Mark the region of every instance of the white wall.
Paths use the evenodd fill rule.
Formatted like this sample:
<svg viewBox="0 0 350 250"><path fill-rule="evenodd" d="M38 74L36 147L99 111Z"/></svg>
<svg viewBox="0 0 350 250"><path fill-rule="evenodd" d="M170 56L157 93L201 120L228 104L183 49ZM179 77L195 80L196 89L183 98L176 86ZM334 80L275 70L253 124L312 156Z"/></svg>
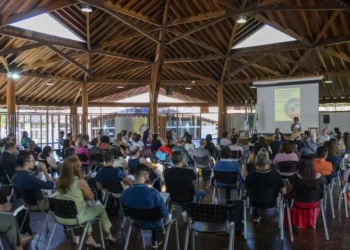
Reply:
<svg viewBox="0 0 350 250"><path fill-rule="evenodd" d="M340 132L344 133L345 132L350 132L350 112L320 112L319 114L319 118L320 130L323 130L321 129L326 128L326 124L323 123L323 116L327 114L330 116L330 124L327 125L328 131L334 131L334 127L338 127L340 131Z"/></svg>

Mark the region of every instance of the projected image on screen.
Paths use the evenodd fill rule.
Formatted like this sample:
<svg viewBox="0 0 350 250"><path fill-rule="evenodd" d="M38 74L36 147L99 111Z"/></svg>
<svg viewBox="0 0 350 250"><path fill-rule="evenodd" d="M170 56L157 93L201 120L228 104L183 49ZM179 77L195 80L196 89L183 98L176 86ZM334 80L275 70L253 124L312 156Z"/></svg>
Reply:
<svg viewBox="0 0 350 250"><path fill-rule="evenodd" d="M294 117L300 117L300 88L284 88L280 89L275 89L275 121L289 121L293 120Z"/></svg>

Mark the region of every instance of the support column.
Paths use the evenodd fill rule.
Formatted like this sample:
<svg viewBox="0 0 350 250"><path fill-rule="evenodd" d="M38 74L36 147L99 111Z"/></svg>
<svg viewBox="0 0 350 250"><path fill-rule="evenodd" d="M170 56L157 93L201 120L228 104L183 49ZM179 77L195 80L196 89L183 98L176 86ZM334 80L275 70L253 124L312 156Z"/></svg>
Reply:
<svg viewBox="0 0 350 250"><path fill-rule="evenodd" d="M82 84L82 116L81 123L82 133L85 134L89 131L87 131L87 127L88 107L88 97L87 84L88 83L84 82Z"/></svg>
<svg viewBox="0 0 350 250"><path fill-rule="evenodd" d="M76 137L79 133L79 122L77 110L77 107L71 107L70 109L71 125L71 131L69 131L73 133L73 137L76 138Z"/></svg>
<svg viewBox="0 0 350 250"><path fill-rule="evenodd" d="M221 137L223 132L225 131L225 115L226 111L225 110L224 99L224 95L223 88L224 88L222 83L219 83L217 89L218 110L218 137Z"/></svg>
<svg viewBox="0 0 350 250"><path fill-rule="evenodd" d="M156 73L157 67L156 63L153 63L152 65L152 82L149 89L150 89L149 94L150 92L150 97L149 116L149 126L152 133L157 133L158 131L158 104L159 88L157 91L156 81L154 80L156 77Z"/></svg>
<svg viewBox="0 0 350 250"><path fill-rule="evenodd" d="M7 121L7 133L16 133L16 106L15 87L15 81L10 78L7 78L7 89L6 96L7 114L8 112Z"/></svg>

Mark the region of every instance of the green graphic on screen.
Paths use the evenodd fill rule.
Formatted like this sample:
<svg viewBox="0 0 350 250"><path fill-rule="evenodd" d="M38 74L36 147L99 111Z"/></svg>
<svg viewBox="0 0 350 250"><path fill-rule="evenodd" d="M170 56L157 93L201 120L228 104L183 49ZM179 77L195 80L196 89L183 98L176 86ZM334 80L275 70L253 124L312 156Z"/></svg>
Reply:
<svg viewBox="0 0 350 250"><path fill-rule="evenodd" d="M281 89L275 89L275 121L289 121L293 120L294 117L300 117L300 88L285 88Z"/></svg>

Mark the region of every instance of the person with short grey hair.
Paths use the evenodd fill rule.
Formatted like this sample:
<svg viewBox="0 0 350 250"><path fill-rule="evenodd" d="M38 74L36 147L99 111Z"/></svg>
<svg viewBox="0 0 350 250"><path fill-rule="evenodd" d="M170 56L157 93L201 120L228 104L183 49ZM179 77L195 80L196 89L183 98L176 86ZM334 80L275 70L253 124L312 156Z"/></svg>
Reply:
<svg viewBox="0 0 350 250"><path fill-rule="evenodd" d="M279 192L284 195L286 193L285 182L277 171L271 169L269 157L267 152L259 151L255 159L255 171L247 175L245 182L245 186L251 196L255 193L261 194L261 192L270 192L271 189L276 189L276 194ZM257 201L251 200L251 205L254 207L265 208L263 209L269 208L276 207L277 203L277 195L276 200L272 201ZM254 222L259 223L261 218L260 213L258 209L253 209Z"/></svg>
<svg viewBox="0 0 350 250"><path fill-rule="evenodd" d="M300 153L300 155L314 155L316 153L317 149L317 145L313 143L310 143L310 138L306 136L304 136L302 142L303 140L303 145L305 145L301 148Z"/></svg>
<svg viewBox="0 0 350 250"><path fill-rule="evenodd" d="M198 157L210 157L210 154L208 150L204 148L206 145L206 141L205 139L201 139L200 142L200 147L194 150L193 156Z"/></svg>

